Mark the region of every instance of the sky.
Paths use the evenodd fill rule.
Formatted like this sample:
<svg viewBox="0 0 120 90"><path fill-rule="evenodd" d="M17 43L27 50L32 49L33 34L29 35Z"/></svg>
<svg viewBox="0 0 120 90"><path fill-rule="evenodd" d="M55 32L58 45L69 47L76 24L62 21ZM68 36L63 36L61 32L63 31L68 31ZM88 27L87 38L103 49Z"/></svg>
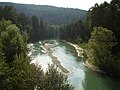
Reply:
<svg viewBox="0 0 120 90"><path fill-rule="evenodd" d="M112 0L0 0L0 2L12 2L16 3L29 4L44 5L50 5L60 7L75 8L86 10L87 10L93 6L94 6L95 3L99 3L98 4L105 2L104 1L110 2Z"/></svg>

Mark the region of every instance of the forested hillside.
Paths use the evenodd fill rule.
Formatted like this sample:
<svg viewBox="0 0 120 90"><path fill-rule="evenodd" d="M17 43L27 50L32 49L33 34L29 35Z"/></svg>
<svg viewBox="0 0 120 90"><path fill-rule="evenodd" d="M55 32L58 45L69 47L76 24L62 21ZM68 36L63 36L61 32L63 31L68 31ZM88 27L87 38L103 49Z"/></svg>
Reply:
<svg viewBox="0 0 120 90"><path fill-rule="evenodd" d="M27 16L31 16L36 15L40 21L40 18L43 18L44 20L49 22L53 24L62 24L68 22L75 21L79 19L83 21L87 20L86 19L86 15L87 11L83 10L68 8L61 8L52 6L44 5L31 5L23 4L19 4L4 2L0 2L0 6L10 5L14 6L17 10L18 12L22 12L26 14Z"/></svg>

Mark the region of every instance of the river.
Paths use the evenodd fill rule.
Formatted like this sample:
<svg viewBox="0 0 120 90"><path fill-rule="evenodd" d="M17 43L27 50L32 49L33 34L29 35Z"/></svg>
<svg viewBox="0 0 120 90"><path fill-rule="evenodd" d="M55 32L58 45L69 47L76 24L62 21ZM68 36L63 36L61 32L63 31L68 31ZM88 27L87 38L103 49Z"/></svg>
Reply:
<svg viewBox="0 0 120 90"><path fill-rule="evenodd" d="M68 79L70 83L74 86L74 90L120 90L120 82L118 82L104 75L102 75L93 71L92 71L84 66L83 64L83 60L82 56L78 56L78 53L74 47L67 42L60 41L54 40L43 42L38 42L34 44L30 44L29 46L31 50L31 53L30 53L33 60L32 59L32 63L34 63L38 65L41 65L44 71L46 71L48 64L57 64L55 63L57 60L58 64L57 62L58 67L60 67L60 71L63 71L63 73L68 74ZM50 42L50 47L46 49L44 46L45 44L47 46ZM53 62L53 58L51 57L56 57ZM46 50L50 50L49 52ZM43 44L44 42L44 45Z"/></svg>

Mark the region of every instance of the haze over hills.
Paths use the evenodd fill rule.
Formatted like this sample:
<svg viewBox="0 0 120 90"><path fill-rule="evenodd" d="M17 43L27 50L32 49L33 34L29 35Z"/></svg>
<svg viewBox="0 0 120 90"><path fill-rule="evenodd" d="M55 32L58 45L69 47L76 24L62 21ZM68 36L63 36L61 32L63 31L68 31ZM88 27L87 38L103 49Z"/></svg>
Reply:
<svg viewBox="0 0 120 90"><path fill-rule="evenodd" d="M67 8L63 8L52 6L45 5L41 5L25 4L19 4L7 2L0 2L0 5L4 6L6 5L10 5L14 6L17 10L17 11L22 12L29 16L37 15L38 19L43 18L43 20L47 21L53 24L64 24L65 22L69 22L73 21L80 20L84 21L86 18L87 11L78 9Z"/></svg>

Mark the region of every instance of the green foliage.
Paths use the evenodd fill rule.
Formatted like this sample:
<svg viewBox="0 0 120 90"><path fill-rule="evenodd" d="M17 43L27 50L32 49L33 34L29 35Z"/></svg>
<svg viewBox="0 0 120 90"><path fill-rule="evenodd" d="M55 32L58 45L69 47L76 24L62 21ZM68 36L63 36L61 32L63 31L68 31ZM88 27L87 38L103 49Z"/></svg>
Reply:
<svg viewBox="0 0 120 90"><path fill-rule="evenodd" d="M29 17L28 17L23 13L18 13L17 18L17 23L16 23L18 27L23 31L20 32L24 32L28 34L30 40L32 38L32 34L31 36L32 32L32 27L31 22Z"/></svg>
<svg viewBox="0 0 120 90"><path fill-rule="evenodd" d="M37 84L37 80L38 82L37 78L41 76L37 76L37 69L38 69L35 65L31 64L30 63L30 59L26 57L26 58L23 56L16 56L14 62L12 64L11 72L9 72L9 76L13 76L10 78L10 83L6 86L11 86L12 89L23 90L33 90ZM40 67L39 70L39 71L41 74L42 75L43 73Z"/></svg>
<svg viewBox="0 0 120 90"><path fill-rule="evenodd" d="M39 22L36 16L32 16L32 20L31 20L33 28L33 38L36 40L34 41L39 41L40 39L40 35Z"/></svg>
<svg viewBox="0 0 120 90"><path fill-rule="evenodd" d="M25 35L20 33L20 29L14 24L13 25L11 21L7 21L3 19L0 23L0 90L32 90L36 89L41 90L72 90L72 86L70 86L67 80L68 79L63 77L65 76L61 73L59 73L57 69L53 66L49 66L49 70L44 74L44 73L41 68L42 67L38 67L33 64L29 63L31 62L30 57L27 56L28 52L27 45L27 39ZM56 85L53 84L57 83L56 84ZM52 77L54 78L51 78Z"/></svg>
<svg viewBox="0 0 120 90"><path fill-rule="evenodd" d="M0 20L4 19L7 20L11 20L6 22L6 24L2 23L0 27L1 27L2 30L6 29L4 27L8 26L8 25L12 23L9 21L11 21L18 27L20 28L19 32L22 33L26 34L29 38L29 40L28 38L29 42L35 42L41 40L55 38L57 34L56 26L58 25L52 25L48 23L44 22L42 18L39 20L36 15L35 15L31 17L26 16L24 13L18 13L14 7L12 6L0 6ZM9 13L8 11L9 9Z"/></svg>
<svg viewBox="0 0 120 90"><path fill-rule="evenodd" d="M91 8L90 8L87 16L86 25L87 26L89 31L91 32L93 31L93 27L99 26L97 27L101 26L105 28L107 28L113 32L115 36L117 42L118 43L114 45L115 42L111 42L111 45L110 43L109 45L110 42L108 42L104 43L106 44L100 43L99 39L101 40L105 40L106 41L112 39L110 36L108 37L105 36L109 36L105 34L104 37L104 38L100 36L95 35L97 40L97 37L99 37L98 39L99 43L97 42L95 43L91 42L93 43L88 42L92 45L92 49L93 48L90 54L92 60L91 61L96 64L96 63L101 65L97 65L100 66L102 65L103 68L108 68L110 69L105 71L112 73L110 74L113 75L114 75L120 78L120 66L119 68L120 64L120 57L119 59L120 55L120 0L113 0L109 3L105 2L100 4L96 4ZM107 63L107 59L108 61L109 59L108 64L104 64ZM104 53L100 53L101 50ZM98 51L99 52L99 56L98 56L95 55L98 55ZM95 57L92 57L93 54L93 56L97 56ZM104 60L105 62L101 61ZM105 37L106 39L106 40L104 39ZM110 58L111 56L112 58L112 59ZM100 31L95 31L98 32ZM92 35L93 37L93 32ZM107 57L108 59L105 58ZM98 61L101 60L100 62ZM103 46L104 44L104 48ZM102 64L103 62L103 66ZM110 55L111 54L113 55Z"/></svg>
<svg viewBox="0 0 120 90"><path fill-rule="evenodd" d="M96 65L100 67L101 69L105 70L109 70L110 66L110 64L111 64L113 60L113 55L112 57L111 51L113 47L116 43L115 42L115 37L113 36L113 32L105 28L99 27L95 27L93 33L92 31L91 37L88 44L89 50L89 56L90 62L91 62Z"/></svg>
<svg viewBox="0 0 120 90"><path fill-rule="evenodd" d="M2 20L0 24L0 27L1 25L3 29L0 30L2 31L0 35L2 45L3 45L2 49L2 53L4 53L5 58L6 62L10 63L11 62L14 60L15 55L18 55L23 54L25 57L27 55L26 50L27 52L27 46L26 48L27 43L25 43L26 41L25 42L23 38L25 38L21 35L20 34L18 26L17 28L16 25L13 24L9 21Z"/></svg>
<svg viewBox="0 0 120 90"><path fill-rule="evenodd" d="M6 63L5 64L4 57L2 52L2 48L3 46L1 42L0 43L0 90L2 90L3 87L5 87L6 77L9 75L7 73L9 72L9 68Z"/></svg>
<svg viewBox="0 0 120 90"><path fill-rule="evenodd" d="M66 40L68 40L74 43L82 43L87 41L88 39L88 33L82 21L77 21L75 22L66 24L62 26L61 25L60 32L60 38Z"/></svg>
<svg viewBox="0 0 120 90"><path fill-rule="evenodd" d="M87 16L86 24L90 31L92 31L92 28L96 26L101 26L105 28L107 28L111 30L112 30L112 31L115 35L116 39L118 43L112 50L112 53L116 55L119 54L120 50L120 38L119 40L120 36L120 0L113 0L109 3L105 2L100 4L101 5L95 4L95 6L91 8L90 9Z"/></svg>
<svg viewBox="0 0 120 90"><path fill-rule="evenodd" d="M44 75L42 74L41 76L41 71L38 70L37 76L38 74L37 79L38 83L36 88L39 90L73 90L73 88L69 83L67 79L67 76L66 76L62 73L58 71L58 68L53 65L47 65L49 66L47 71L46 71Z"/></svg>
<svg viewBox="0 0 120 90"><path fill-rule="evenodd" d="M14 6L7 6L3 7L2 13L3 17L7 20L10 20L14 22L17 22L16 18L17 20L17 16L16 11L13 7Z"/></svg>
<svg viewBox="0 0 120 90"><path fill-rule="evenodd" d="M44 76L45 80L45 83L44 83L46 87L45 86L45 90L73 90L73 88L70 84L69 86L69 83L66 76L62 75L64 74L58 71L58 68L57 68L53 65L50 66L50 64L46 73L45 74L45 78Z"/></svg>
<svg viewBox="0 0 120 90"><path fill-rule="evenodd" d="M79 19L83 21L85 21L86 17L86 11L84 10L75 9L67 8L61 8L52 6L42 5L31 5L25 4L27 5L22 4L18 4L5 2L0 2L0 5L4 6L8 5L7 6L11 5L15 7L19 12L23 12L24 13L28 16L31 16L36 15L39 19L42 18L46 21L47 21L53 24L59 24L59 25L64 23L69 22L75 21Z"/></svg>

